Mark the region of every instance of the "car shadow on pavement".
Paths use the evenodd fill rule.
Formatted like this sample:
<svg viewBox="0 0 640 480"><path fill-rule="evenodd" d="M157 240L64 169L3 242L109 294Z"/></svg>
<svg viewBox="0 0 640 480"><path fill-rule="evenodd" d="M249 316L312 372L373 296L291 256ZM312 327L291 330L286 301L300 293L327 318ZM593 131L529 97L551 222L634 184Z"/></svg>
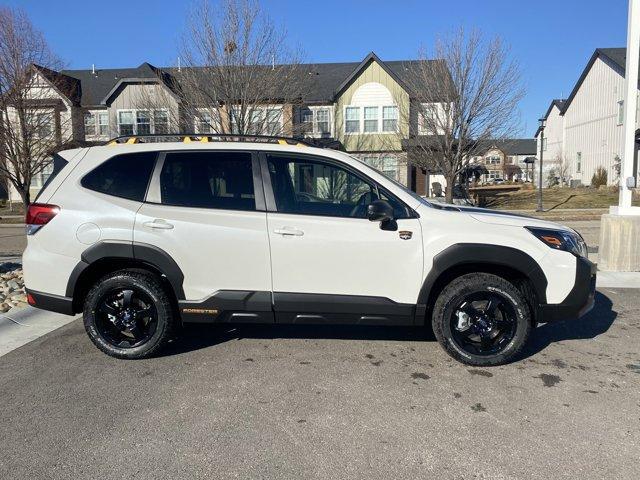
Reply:
<svg viewBox="0 0 640 480"><path fill-rule="evenodd" d="M169 356L209 347L229 341L238 340L245 338L266 339L333 339L356 340L419 341L436 341L431 329L420 327L365 326L353 325L279 325L275 324L261 325L207 325L191 324L184 327L178 339L170 343L159 355L164 356Z"/></svg>
<svg viewBox="0 0 640 480"><path fill-rule="evenodd" d="M612 309L613 304L609 297L596 290L594 308L582 318L576 320L572 320L553 322L540 325L533 331L531 338L521 357L526 358L539 353L552 343L568 340L574 340L591 339L608 331L617 316L617 312Z"/></svg>
<svg viewBox="0 0 640 480"><path fill-rule="evenodd" d="M226 342L245 338L266 339L332 339L355 340L419 341L436 341L431 329L422 327L404 327L341 325L284 325L280 324L254 325L189 324L183 328L178 339L170 343L159 355L170 356L210 347ZM597 291L593 310L579 320L563 321L540 325L534 330L528 345L520 358L526 358L538 353L554 342L575 339L590 339L607 331L617 316L617 312L613 311L611 299Z"/></svg>

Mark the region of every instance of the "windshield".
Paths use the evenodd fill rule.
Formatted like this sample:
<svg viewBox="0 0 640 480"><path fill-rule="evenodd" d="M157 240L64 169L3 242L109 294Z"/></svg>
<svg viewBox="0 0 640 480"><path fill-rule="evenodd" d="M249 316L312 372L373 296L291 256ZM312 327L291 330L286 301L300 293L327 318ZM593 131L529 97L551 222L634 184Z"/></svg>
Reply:
<svg viewBox="0 0 640 480"><path fill-rule="evenodd" d="M392 178L385 175L385 178L390 181L396 186L401 189L408 194L425 205L432 206L432 204L423 197L422 197L398 181ZM376 169L362 160L352 155L346 154L351 158L359 162L359 163L372 170L383 175L384 173Z"/></svg>

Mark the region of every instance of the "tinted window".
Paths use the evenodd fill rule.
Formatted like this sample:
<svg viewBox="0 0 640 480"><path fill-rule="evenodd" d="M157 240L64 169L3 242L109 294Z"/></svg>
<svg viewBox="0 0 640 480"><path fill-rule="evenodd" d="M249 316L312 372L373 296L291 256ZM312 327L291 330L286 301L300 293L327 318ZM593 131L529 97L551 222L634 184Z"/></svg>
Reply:
<svg viewBox="0 0 640 480"><path fill-rule="evenodd" d="M158 152L141 152L116 156L108 160L85 176L81 182L82 186L95 191L114 196L143 202L154 164Z"/></svg>
<svg viewBox="0 0 640 480"><path fill-rule="evenodd" d="M321 161L286 157L270 156L268 161L270 174L278 212L358 218L366 218L367 206L372 202L380 198L378 188L360 177L339 166ZM394 198L391 202L397 212L397 218L406 218L406 209ZM385 200L392 199L386 195Z"/></svg>
<svg viewBox="0 0 640 480"><path fill-rule="evenodd" d="M255 199L251 157L250 153L230 152L177 152L167 154L165 160L160 179L162 203L167 205L235 210L255 210Z"/></svg>

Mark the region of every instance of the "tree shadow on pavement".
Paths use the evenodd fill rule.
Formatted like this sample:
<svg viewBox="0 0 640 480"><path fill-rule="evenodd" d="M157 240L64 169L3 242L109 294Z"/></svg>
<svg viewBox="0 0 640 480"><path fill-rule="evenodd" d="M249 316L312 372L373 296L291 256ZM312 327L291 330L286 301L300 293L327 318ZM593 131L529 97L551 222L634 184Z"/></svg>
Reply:
<svg viewBox="0 0 640 480"><path fill-rule="evenodd" d="M592 339L608 331L617 316L617 312L612 309L613 303L606 295L596 291L594 308L590 312L580 319L554 322L543 324L534 329L528 344L525 348L521 358L526 358L536 354L543 350L552 343L567 340L573 340Z"/></svg>

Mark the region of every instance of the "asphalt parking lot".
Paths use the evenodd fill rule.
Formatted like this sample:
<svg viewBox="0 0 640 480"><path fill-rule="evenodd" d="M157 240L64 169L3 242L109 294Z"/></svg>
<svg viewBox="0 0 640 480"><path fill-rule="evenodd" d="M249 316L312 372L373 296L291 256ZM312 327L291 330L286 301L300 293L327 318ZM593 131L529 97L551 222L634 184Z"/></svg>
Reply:
<svg viewBox="0 0 640 480"><path fill-rule="evenodd" d="M540 326L524 359L510 365L488 369L468 368L448 358L428 332L405 328L249 327L221 331L205 327L191 328L160 357L142 361L119 361L103 355L89 342L79 319L0 357L0 398L3 412L0 434L0 478L368 478L452 478L638 479L640 443L640 290L600 289L595 309L582 320Z"/></svg>

